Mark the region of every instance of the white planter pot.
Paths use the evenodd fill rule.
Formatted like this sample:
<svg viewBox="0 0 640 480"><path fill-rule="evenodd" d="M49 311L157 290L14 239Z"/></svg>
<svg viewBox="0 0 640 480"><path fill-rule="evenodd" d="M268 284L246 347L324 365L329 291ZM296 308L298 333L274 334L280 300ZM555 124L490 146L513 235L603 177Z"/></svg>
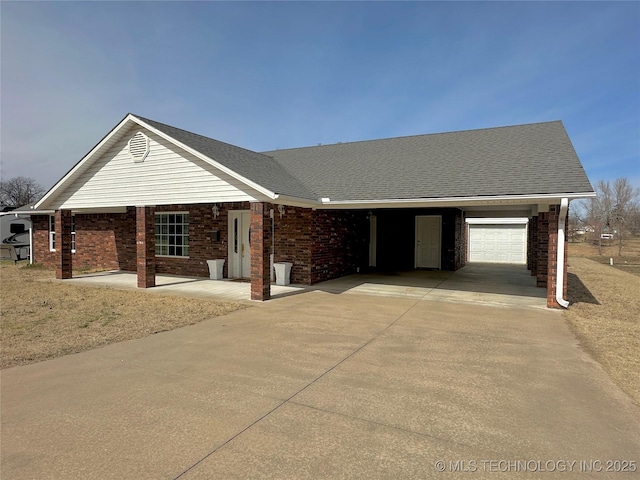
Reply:
<svg viewBox="0 0 640 480"><path fill-rule="evenodd" d="M225 260L223 259L216 259L214 260L207 260L210 275L210 279L218 280L223 279L223 268Z"/></svg>
<svg viewBox="0 0 640 480"><path fill-rule="evenodd" d="M276 285L290 285L290 275L293 264L289 262L280 262L274 263L274 267L276 278Z"/></svg>

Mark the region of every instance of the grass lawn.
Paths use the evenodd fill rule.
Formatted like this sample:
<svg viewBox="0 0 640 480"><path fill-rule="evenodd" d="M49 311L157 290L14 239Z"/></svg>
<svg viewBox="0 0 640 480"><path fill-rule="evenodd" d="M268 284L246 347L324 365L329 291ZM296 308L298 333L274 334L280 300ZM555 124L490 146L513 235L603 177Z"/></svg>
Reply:
<svg viewBox="0 0 640 480"><path fill-rule="evenodd" d="M116 342L138 338L192 324L245 307L243 304L181 297L150 295L144 292L128 291L70 285L55 280L54 270L35 265L30 266L23 263L16 266L10 261L2 261L0 265L0 342L2 346L0 369L32 363L71 353L75 353Z"/></svg>
<svg viewBox="0 0 640 480"><path fill-rule="evenodd" d="M586 257L571 256L570 248L568 279L568 299L572 304L564 314L574 332L583 346L604 368L616 383L633 399L636 404L640 404L640 275L629 270L619 269Z"/></svg>

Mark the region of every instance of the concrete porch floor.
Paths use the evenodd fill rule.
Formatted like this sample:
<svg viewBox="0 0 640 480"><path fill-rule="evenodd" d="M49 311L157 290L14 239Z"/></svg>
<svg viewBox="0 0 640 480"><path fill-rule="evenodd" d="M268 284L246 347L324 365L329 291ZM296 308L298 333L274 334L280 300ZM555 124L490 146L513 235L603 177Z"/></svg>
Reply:
<svg viewBox="0 0 640 480"><path fill-rule="evenodd" d="M535 279L524 266L493 264L470 264L455 272L445 271L416 271L356 274L320 283L312 286L298 285L282 286L271 284L271 298L276 299L309 291L321 291L334 294L355 294L415 298L448 302L475 303L497 306L514 306L530 308L546 308L546 290L535 286ZM151 294L203 297L225 301L250 301L250 283L241 281L157 275L156 287L144 290ZM132 272L110 271L77 276L64 282L112 288L136 289L136 274Z"/></svg>

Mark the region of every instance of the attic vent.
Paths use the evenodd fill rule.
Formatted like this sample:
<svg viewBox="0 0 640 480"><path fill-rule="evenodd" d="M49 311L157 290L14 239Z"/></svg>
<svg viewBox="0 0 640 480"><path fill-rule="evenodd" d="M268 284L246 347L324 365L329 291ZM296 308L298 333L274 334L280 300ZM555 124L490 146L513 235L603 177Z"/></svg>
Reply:
<svg viewBox="0 0 640 480"><path fill-rule="evenodd" d="M128 141L129 155L135 163L140 163L144 161L147 156L149 152L149 139L143 132L138 132Z"/></svg>

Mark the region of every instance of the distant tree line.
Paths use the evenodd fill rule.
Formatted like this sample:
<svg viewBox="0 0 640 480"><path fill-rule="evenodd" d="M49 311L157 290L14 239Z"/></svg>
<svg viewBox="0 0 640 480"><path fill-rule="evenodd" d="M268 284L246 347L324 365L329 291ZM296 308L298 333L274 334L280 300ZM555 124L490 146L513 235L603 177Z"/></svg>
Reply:
<svg viewBox="0 0 640 480"><path fill-rule="evenodd" d="M622 255L624 244L629 235L640 236L640 189L633 187L627 178L619 178L612 182L601 180L596 183L595 188L597 197L572 204L570 215L570 230L574 232L579 231L587 231L592 234L599 247L599 252L602 256L603 235L618 246L618 255Z"/></svg>
<svg viewBox="0 0 640 480"><path fill-rule="evenodd" d="M20 176L0 181L0 206L10 209L17 208L30 203L36 202L43 196L45 192L44 188L33 179L27 177Z"/></svg>

